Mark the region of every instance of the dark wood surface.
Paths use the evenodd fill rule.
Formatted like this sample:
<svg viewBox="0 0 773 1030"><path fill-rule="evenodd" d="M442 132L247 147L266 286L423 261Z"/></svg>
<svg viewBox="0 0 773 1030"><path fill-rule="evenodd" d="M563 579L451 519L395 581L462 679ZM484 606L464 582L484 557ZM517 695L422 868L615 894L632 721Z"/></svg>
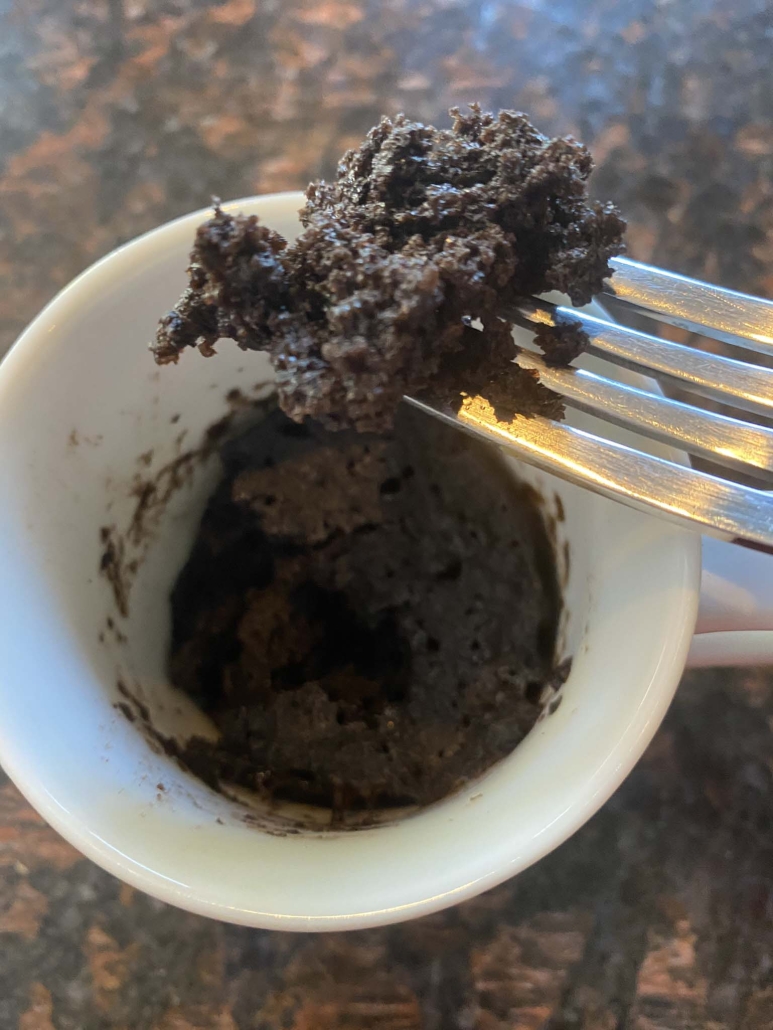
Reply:
<svg viewBox="0 0 773 1030"><path fill-rule="evenodd" d="M337 156L386 111L443 121L447 107L470 100L525 109L547 131L570 131L590 144L597 158L596 193L617 200L629 217L631 254L728 285L773 295L773 10L765 0L586 0L327 0L0 0L0 354L46 301L74 275L115 245L209 200L305 186L309 178L331 173ZM757 1030L773 1026L773 673L722 670L689 674L650 750L620 791L574 838L525 874L481 898L432 918L383 930L342 935L285 935L230 927L185 914L142 896L93 866L47 828L7 781L0 788L0 1030L335 1030L571 1030Z"/></svg>

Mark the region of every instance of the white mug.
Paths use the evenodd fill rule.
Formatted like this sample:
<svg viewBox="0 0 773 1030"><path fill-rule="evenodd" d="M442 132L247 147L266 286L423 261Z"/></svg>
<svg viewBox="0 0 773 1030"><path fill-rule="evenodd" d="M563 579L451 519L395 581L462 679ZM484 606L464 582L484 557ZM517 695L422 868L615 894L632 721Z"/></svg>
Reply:
<svg viewBox="0 0 773 1030"><path fill-rule="evenodd" d="M246 925L292 930L327 930L375 926L430 913L477 894L526 868L566 839L607 800L646 748L667 709L686 664L762 662L773 658L773 560L763 555L704 540L702 595L701 537L520 465L517 473L537 487L554 516L559 498L565 517L555 522L560 564L569 556L560 649L575 658L557 710L541 720L514 753L451 798L382 825L341 831L284 829L283 813L259 817L185 773L117 709L119 681L143 698L159 731L184 735L202 724L199 713L172 692L165 671L169 624L168 596L217 473L217 459L182 466L191 476L150 519L149 536L123 559L139 559L126 619L117 614L109 583L99 570L105 526L125 534L142 477L155 475L225 412L224 395L235 386L246 391L269 374L264 358L224 342L217 357L206 361L191 352L175 367L156 369L147 348L157 319L178 296L195 227L207 214L200 211L156 230L115 251L76 279L35 319L0 366L0 549L0 760L18 787L51 825L92 860L137 888L191 911ZM299 193L236 202L228 208L253 212L289 238L298 231Z"/></svg>

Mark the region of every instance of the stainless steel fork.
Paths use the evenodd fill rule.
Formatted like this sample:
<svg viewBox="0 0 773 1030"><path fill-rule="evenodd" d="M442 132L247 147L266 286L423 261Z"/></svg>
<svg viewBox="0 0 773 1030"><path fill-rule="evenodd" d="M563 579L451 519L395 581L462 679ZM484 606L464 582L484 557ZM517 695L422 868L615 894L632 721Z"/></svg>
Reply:
<svg viewBox="0 0 773 1030"><path fill-rule="evenodd" d="M528 300L507 315L527 329L569 318L580 322L589 339L588 353L677 386L683 391L722 401L739 414L719 414L574 367L550 368L537 353L522 350L515 359L523 367L537 370L544 384L563 396L568 405L720 465L750 473L760 482L753 487L702 471L555 421L520 416L510 423L498 422L490 405L481 397L468 396L457 413L430 397L407 398L412 404L495 444L526 462L639 509L653 512L721 538L764 548L773 548L773 459L773 429L745 420L743 411L773 417L773 370L744 360L716 355L539 300ZM604 292L631 311L773 358L773 302L726 290L625 259L613 259L614 274Z"/></svg>

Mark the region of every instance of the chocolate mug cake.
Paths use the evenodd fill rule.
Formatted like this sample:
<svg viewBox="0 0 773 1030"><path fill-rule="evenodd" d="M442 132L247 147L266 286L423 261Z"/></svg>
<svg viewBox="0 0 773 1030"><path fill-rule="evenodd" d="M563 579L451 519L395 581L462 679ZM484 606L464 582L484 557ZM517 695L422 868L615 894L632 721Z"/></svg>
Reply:
<svg viewBox="0 0 773 1030"><path fill-rule="evenodd" d="M513 298L558 288L582 304L600 289L625 226L613 207L588 201L589 153L572 139L546 140L520 113L483 114L475 104L446 130L385 118L341 161L335 181L310 185L299 237L291 244L256 219L216 211L195 236L187 291L160 324L152 349L159 364L174 362L191 345L211 356L218 338L231 338L245 350L267 350L276 371L279 409L223 449L224 476L204 515L197 540L173 592L172 680L213 718L219 739L194 738L177 750L180 761L214 787L239 784L271 798L328 806L337 819L350 810L429 804L481 774L523 740L566 677L569 663L557 664L556 637L561 604L554 555L537 496L516 482L497 452L398 402L429 388L460 404L460 384L513 414L563 416L560 399L515 363L511 327L500 315ZM568 363L583 343L572 331L541 334L537 341L551 362Z"/></svg>

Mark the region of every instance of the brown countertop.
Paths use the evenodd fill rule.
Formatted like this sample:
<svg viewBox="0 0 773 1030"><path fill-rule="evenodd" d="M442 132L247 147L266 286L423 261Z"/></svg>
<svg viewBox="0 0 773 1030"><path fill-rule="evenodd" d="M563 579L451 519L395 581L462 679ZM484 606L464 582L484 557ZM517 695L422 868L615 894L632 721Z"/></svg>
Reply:
<svg viewBox="0 0 773 1030"><path fill-rule="evenodd" d="M115 245L219 195L224 198L304 186L311 177L331 173L336 157L386 110L438 121L455 102L521 107L546 131L570 131L590 144L597 158L596 191L619 202L629 219L632 256L773 296L773 8L763 0L627 0L523 0L224 0L0 0L0 354L44 303L74 275ZM226 926L177 911L134 892L88 862L46 827L7 781L0 789L0 1030L334 1030L538 1030L727 1030L773 1028L773 673L725 670L689 674L647 755L614 798L569 842L529 871L493 892L435 917L387 929L346 935L285 935Z"/></svg>

